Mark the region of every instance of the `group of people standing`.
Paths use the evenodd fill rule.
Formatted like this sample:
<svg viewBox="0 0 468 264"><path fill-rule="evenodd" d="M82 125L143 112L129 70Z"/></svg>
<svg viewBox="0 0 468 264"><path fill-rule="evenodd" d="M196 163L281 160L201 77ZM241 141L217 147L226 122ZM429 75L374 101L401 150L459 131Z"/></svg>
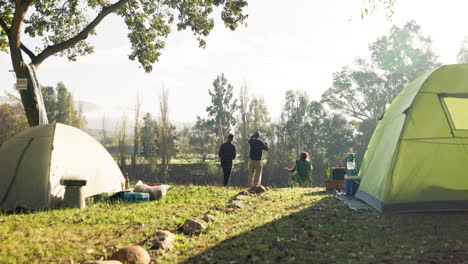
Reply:
<svg viewBox="0 0 468 264"><path fill-rule="evenodd" d="M250 147L250 152L249 156L250 158L248 166L248 186L251 187L261 184L263 151L269 151L268 144L260 139L260 134L257 130L251 137L248 142ZM234 139L234 134L229 134L226 142L221 145L218 154L219 155L224 175L223 182L224 187L228 185L232 170L233 162L237 155L236 148L233 143ZM288 171L296 174L298 179L304 182L307 177L309 177L312 166L308 160L308 156L307 152L303 152L292 168L284 168Z"/></svg>

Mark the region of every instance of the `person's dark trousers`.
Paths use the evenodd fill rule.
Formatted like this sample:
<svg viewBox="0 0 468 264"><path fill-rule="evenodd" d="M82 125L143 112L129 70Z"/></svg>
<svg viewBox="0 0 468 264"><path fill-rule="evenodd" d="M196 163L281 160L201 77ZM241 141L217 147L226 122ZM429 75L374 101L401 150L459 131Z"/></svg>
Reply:
<svg viewBox="0 0 468 264"><path fill-rule="evenodd" d="M224 177L224 178L223 182L224 186L227 186L231 175L232 167L223 167Z"/></svg>

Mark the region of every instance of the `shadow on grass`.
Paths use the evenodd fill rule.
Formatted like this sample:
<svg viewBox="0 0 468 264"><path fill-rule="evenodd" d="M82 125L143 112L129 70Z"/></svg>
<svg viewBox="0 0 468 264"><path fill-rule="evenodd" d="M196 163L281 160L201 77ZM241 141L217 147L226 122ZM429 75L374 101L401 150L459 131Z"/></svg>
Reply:
<svg viewBox="0 0 468 264"><path fill-rule="evenodd" d="M324 189L322 190L314 191L309 193L303 194L306 196L316 196L329 194L332 193L324 190Z"/></svg>
<svg viewBox="0 0 468 264"><path fill-rule="evenodd" d="M401 214L389 215L372 212L360 213L353 212L334 198L327 197L302 210L253 229L224 241L183 262L187 263L432 263L445 263L451 259L450 263L468 263L468 224L466 220L467 213L455 213Z"/></svg>
<svg viewBox="0 0 468 264"><path fill-rule="evenodd" d="M316 252L326 245L320 241L322 237L329 238L324 234L320 236L316 233L318 223L315 219L320 212L332 201L332 198L328 197L310 207L306 208L298 212L266 224L239 235L226 240L215 246L206 250L200 254L189 259L185 263L254 263L287 263L288 261L292 263L311 263L319 257ZM320 216L326 221L333 221L333 216L328 214Z"/></svg>
<svg viewBox="0 0 468 264"><path fill-rule="evenodd" d="M63 206L63 201L60 201L55 207L38 209L33 209L22 207L18 207L12 210L0 210L0 214L11 215L24 215L52 211L56 210L77 209L75 208L69 208ZM99 203L114 203L112 204L120 203L124 203L123 198L123 192L119 192L113 195L104 193L88 197L85 198L87 207L88 206Z"/></svg>

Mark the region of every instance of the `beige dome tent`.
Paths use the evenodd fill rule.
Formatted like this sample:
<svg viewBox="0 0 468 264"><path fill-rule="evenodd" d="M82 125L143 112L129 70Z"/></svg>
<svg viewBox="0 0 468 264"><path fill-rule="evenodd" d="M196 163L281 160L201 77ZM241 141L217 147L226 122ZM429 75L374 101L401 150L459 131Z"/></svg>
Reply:
<svg viewBox="0 0 468 264"><path fill-rule="evenodd" d="M49 124L31 128L6 141L0 148L0 210L10 210L20 207L32 209L43 209L53 207L63 199L65 188L60 184L60 180L68 178L79 179L86 179L87 183L83 190L86 197L106 192L115 192L121 190L124 179L119 168L111 156L103 146L88 134L77 128L61 124Z"/></svg>

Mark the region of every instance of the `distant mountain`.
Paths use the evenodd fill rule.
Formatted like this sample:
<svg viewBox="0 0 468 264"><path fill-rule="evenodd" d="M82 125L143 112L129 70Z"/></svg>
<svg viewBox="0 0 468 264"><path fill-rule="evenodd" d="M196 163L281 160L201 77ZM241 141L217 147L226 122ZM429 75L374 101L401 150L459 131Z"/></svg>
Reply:
<svg viewBox="0 0 468 264"><path fill-rule="evenodd" d="M79 106L82 105L83 107L84 112L90 113L91 112L102 112L103 110L104 109L100 106L96 104L90 102L78 100L78 101L75 102L75 107L78 111Z"/></svg>
<svg viewBox="0 0 468 264"><path fill-rule="evenodd" d="M127 124L129 124L129 127L133 127L134 120L132 119L134 114L132 109L124 109L115 107L111 108L104 107L100 105L86 101L79 100L75 102L75 107L77 111L82 104L84 115L87 121L86 128L88 131L92 131L95 133L99 133L96 131L101 131L103 127L103 119L105 116L105 122L106 130L110 132L115 131L121 125L122 119L124 114L127 115ZM172 121L173 125L179 130L183 129L185 126L192 127L195 123L187 123ZM14 102L6 96L0 96L0 104L6 103L11 104ZM131 129L127 132L132 135L133 129Z"/></svg>

